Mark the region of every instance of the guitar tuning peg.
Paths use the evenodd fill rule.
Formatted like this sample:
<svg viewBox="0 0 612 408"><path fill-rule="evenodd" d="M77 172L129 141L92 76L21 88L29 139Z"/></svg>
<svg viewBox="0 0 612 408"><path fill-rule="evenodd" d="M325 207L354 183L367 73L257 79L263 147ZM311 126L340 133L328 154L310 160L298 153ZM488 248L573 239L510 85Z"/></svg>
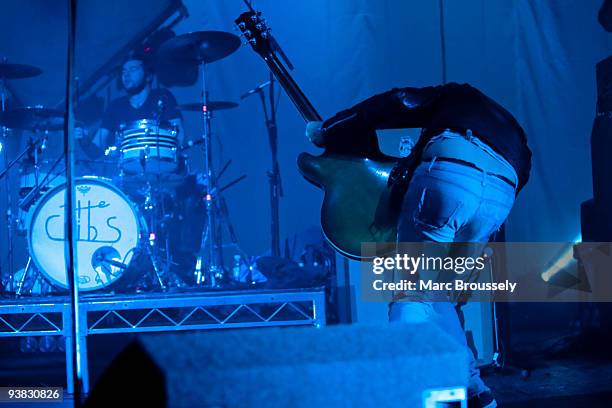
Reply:
<svg viewBox="0 0 612 408"><path fill-rule="evenodd" d="M254 14L255 15L251 15L250 18L253 21L257 21L258 19L258 15Z"/></svg>
<svg viewBox="0 0 612 408"><path fill-rule="evenodd" d="M261 33L261 38L266 39L268 36L267 32L265 31Z"/></svg>
<svg viewBox="0 0 612 408"><path fill-rule="evenodd" d="M242 32L244 33L242 34L246 37L244 38L250 39L252 36L252 32L250 30L246 30Z"/></svg>
<svg viewBox="0 0 612 408"><path fill-rule="evenodd" d="M255 38L252 38L247 41L252 45L256 45L257 42Z"/></svg>
<svg viewBox="0 0 612 408"><path fill-rule="evenodd" d="M244 22L240 22L238 25L238 27L240 30L244 30L246 26Z"/></svg>

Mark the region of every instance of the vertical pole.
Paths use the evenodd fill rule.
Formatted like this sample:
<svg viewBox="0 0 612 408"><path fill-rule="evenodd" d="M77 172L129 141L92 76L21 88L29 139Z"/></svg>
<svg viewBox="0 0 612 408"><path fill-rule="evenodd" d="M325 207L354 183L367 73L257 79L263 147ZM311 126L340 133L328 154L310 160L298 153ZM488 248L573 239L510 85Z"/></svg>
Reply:
<svg viewBox="0 0 612 408"><path fill-rule="evenodd" d="M80 359L81 385L81 391L83 395L87 395L90 391L89 386L88 363L87 340L87 307L83 308L79 308L79 320L80 334L76 341L78 343L78 347Z"/></svg>
<svg viewBox="0 0 612 408"><path fill-rule="evenodd" d="M202 100L203 136L205 154L204 161L204 170L206 175L208 191L205 198L207 221L207 239L203 239L202 245L205 245L202 252L207 252L208 256L208 264L206 271L207 284L214 287L218 285L218 281L222 276L222 269L217 254L217 250L219 246L217 233L216 206L216 181L213 168L212 151L212 138L210 124L211 113L208 108L208 94L206 82L206 64L201 60L202 92L201 96Z"/></svg>
<svg viewBox="0 0 612 408"><path fill-rule="evenodd" d="M445 30L444 4L444 0L439 0L440 31L441 51L442 76L442 83L445 84L447 83L447 76L446 53Z"/></svg>
<svg viewBox="0 0 612 408"><path fill-rule="evenodd" d="M64 150L66 161L67 181L65 203L65 230L66 244L65 249L67 274L70 291L71 325L72 332L71 365L74 395L74 408L81 407L83 373L82 375L81 346L80 337L82 333L81 322L79 311L79 299L78 276L76 257L76 242L74 238L75 225L74 220L75 199L74 182L74 152L75 142L72 136L74 125L74 89L73 84L77 5L77 0L68 0L68 27L67 50L67 66L64 129Z"/></svg>
<svg viewBox="0 0 612 408"><path fill-rule="evenodd" d="M5 185L5 190L7 193L6 208L8 259L8 278L11 283L14 275L14 259L13 228L12 199L10 180L9 174L6 174ZM0 141L4 146L3 147L5 162L5 166L8 166L9 161L7 141L8 141L8 131L6 127L2 125L2 137ZM6 109L6 78L2 77L0 80L1 112L4 113ZM6 57L2 59L6 63Z"/></svg>
<svg viewBox="0 0 612 408"><path fill-rule="evenodd" d="M63 330L65 345L66 375L67 383L67 393L74 394L73 360L73 352L72 354L73 344L72 311L71 306L67 304L62 308Z"/></svg>
<svg viewBox="0 0 612 408"><path fill-rule="evenodd" d="M280 198L282 195L282 190L279 165L278 160L278 135L276 117L276 103L274 93L274 75L270 73L269 101L270 107L270 115L268 119L265 107L265 100L262 100L264 107L264 111L266 114L266 121L272 158L272 168L270 176L271 216L271 232L272 238L271 247L272 255L276 257L280 257L280 231L279 210Z"/></svg>

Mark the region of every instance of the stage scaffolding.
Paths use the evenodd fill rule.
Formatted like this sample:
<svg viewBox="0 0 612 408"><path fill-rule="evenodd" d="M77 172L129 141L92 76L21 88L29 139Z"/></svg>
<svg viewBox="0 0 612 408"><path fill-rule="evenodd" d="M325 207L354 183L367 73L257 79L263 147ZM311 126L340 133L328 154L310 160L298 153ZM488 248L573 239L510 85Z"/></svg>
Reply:
<svg viewBox="0 0 612 408"><path fill-rule="evenodd" d="M156 293L121 295L82 295L79 303L82 332L78 336L77 341L81 342L82 358L84 370L83 390L86 394L90 390L87 366L87 336L114 333L134 333L195 330L310 325L317 327L325 326L325 288L310 288L308 289L218 291L179 293ZM7 299L0 300L0 337L37 336L65 336L67 393L73 393L72 364L71 311L69 297Z"/></svg>

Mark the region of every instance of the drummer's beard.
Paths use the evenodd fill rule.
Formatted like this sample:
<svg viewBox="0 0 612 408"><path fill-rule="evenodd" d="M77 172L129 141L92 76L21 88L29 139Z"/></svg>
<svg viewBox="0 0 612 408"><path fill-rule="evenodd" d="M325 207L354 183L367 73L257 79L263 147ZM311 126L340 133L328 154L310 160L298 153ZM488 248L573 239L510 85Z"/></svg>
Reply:
<svg viewBox="0 0 612 408"><path fill-rule="evenodd" d="M144 90L147 85L147 81L143 79L139 84L130 87L124 86L125 89L128 95L132 96L133 95L139 94L142 90Z"/></svg>

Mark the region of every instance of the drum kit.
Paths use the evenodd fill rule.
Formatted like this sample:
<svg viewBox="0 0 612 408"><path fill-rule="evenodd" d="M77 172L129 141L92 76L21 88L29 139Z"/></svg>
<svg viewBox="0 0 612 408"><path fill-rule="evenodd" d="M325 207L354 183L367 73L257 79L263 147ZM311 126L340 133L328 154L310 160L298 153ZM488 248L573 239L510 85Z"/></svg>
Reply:
<svg viewBox="0 0 612 408"><path fill-rule="evenodd" d="M103 162L114 166L116 173L110 178L94 173L75 178L77 261L80 291L115 291L132 292L180 288L191 286L219 288L230 279L223 266L221 223L229 223L226 206L220 193L224 188L217 187L217 175L214 170L211 140L211 120L213 112L238 107L234 102L209 100L207 85L207 65L233 53L240 45L239 37L222 31L200 31L174 37L161 45L157 56L171 61L197 65L201 76L201 101L177 106L179 110L201 112L202 138L182 147L179 143L179 127L155 118L146 118L122 124L117 132L116 144L106 149ZM66 177L63 152L55 156L48 152L47 141L64 126L64 112L39 105L5 109L5 81L29 78L42 74L42 70L34 66L4 62L0 64L0 93L2 97L2 112L0 122L3 143L14 133L25 131L31 135L25 148L11 160L4 148L5 169L0 169L0 180L5 179L9 210L15 200L19 211L15 217L8 210L8 270L2 270L2 290L18 296L65 293L68 288L64 247ZM186 263L173 258L171 247L187 247L191 245L172 245L177 234L176 225L183 217L176 189L189 178L196 179L196 175L189 175L188 161L183 152L195 144L203 147L203 171L194 183L199 194L202 225ZM23 269L14 270L14 241L20 235L27 240L28 259ZM8 175L13 168L19 172L19 189L12 188ZM91 166L101 168L102 162L98 161ZM232 232L232 243L237 246Z"/></svg>

